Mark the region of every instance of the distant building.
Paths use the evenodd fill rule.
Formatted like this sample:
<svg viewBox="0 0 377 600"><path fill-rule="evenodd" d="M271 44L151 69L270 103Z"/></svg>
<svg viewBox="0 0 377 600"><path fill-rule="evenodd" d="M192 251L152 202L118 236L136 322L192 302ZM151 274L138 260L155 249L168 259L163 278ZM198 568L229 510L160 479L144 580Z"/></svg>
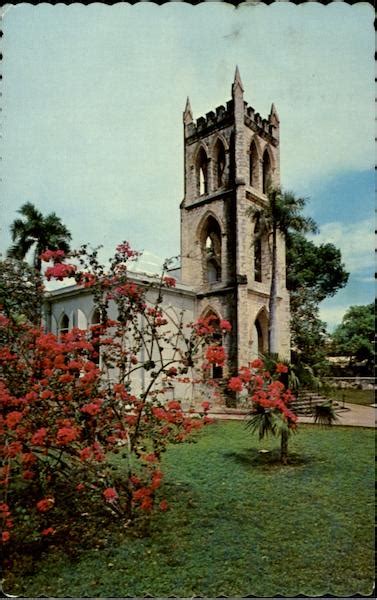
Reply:
<svg viewBox="0 0 377 600"><path fill-rule="evenodd" d="M247 215L248 206L263 207L267 204L266 187L269 180L275 185L280 185L279 117L273 104L266 120L244 101L244 92L238 68L236 69L231 98L224 106L220 106L194 122L189 100L183 113L184 135L184 198L180 205L181 219L181 266L172 273L177 279L177 288L166 290L163 303L185 309L188 321L198 317L214 314L231 322L233 331L227 336L226 343L230 365L240 366L267 351L271 262L268 238L255 243L254 235L259 225ZM85 328L97 320L90 291L76 286L71 286L52 292L48 300L49 327L53 332L65 331L74 326ZM277 346L281 357L290 358L289 298L285 283L285 241L280 235L278 242L278 316ZM141 284L149 277L136 273L131 276Z"/></svg>

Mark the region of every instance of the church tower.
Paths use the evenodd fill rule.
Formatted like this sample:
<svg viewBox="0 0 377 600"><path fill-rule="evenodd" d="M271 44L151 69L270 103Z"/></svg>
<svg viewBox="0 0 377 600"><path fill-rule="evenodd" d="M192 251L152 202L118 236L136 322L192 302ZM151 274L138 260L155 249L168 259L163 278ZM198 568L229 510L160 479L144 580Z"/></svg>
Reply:
<svg viewBox="0 0 377 600"><path fill-rule="evenodd" d="M228 338L227 349L231 365L235 368L245 364L267 350L268 330L268 312L271 271L271 258L268 238L255 241L259 223L248 214L249 207L262 208L267 205L267 186L270 181L275 187L280 184L279 139L279 118L274 104L267 119L263 119L244 99L243 85L237 67L231 92L233 97L228 102L194 121L188 98L183 116L184 132L184 157L185 181L184 198L181 204L181 281L194 289L197 295L198 317L213 313L232 322L232 332ZM280 236L278 242L278 320L277 343L280 357L289 357L290 349L289 324L289 299L285 283L285 243Z"/></svg>

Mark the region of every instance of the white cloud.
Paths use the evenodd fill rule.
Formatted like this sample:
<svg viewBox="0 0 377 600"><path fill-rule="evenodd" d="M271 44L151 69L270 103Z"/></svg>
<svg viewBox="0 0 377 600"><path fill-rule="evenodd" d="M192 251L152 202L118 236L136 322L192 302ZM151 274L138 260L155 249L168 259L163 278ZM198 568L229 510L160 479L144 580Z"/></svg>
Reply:
<svg viewBox="0 0 377 600"><path fill-rule="evenodd" d="M326 243L332 243L341 250L343 260L348 271L353 272L374 268L374 244L373 225L368 219L352 223L331 222L322 225L319 234L311 237L315 244Z"/></svg>

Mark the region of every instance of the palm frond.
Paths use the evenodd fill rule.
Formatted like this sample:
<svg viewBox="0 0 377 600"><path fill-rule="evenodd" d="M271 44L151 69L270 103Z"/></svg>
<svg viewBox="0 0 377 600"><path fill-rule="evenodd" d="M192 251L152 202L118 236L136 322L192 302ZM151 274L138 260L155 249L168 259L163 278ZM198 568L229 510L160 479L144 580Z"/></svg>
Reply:
<svg viewBox="0 0 377 600"><path fill-rule="evenodd" d="M322 425L331 426L339 420L331 401L326 403L320 404L315 406L314 418L314 422Z"/></svg>

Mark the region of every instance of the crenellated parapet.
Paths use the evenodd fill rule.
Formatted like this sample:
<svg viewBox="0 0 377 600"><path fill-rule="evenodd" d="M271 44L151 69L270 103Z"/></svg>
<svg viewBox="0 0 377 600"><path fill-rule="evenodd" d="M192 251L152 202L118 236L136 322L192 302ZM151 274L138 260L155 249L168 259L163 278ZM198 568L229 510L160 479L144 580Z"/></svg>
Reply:
<svg viewBox="0 0 377 600"><path fill-rule="evenodd" d="M206 136L216 130L229 126L234 120L234 100L229 100L226 104L216 107L215 111L211 111L200 117L195 121L191 117L190 122L186 122L185 133L185 138L190 142ZM246 126L271 143L276 146L279 140L279 121L275 107L272 105L270 114L267 118L263 118L254 108L244 101L244 122Z"/></svg>
<svg viewBox="0 0 377 600"><path fill-rule="evenodd" d="M222 105L216 107L215 111L211 111L206 113L205 117L202 116L197 119L196 122L192 121L186 125L185 137L194 139L208 134L217 129L220 129L227 126L233 122L233 101L231 100L226 103L226 106Z"/></svg>

